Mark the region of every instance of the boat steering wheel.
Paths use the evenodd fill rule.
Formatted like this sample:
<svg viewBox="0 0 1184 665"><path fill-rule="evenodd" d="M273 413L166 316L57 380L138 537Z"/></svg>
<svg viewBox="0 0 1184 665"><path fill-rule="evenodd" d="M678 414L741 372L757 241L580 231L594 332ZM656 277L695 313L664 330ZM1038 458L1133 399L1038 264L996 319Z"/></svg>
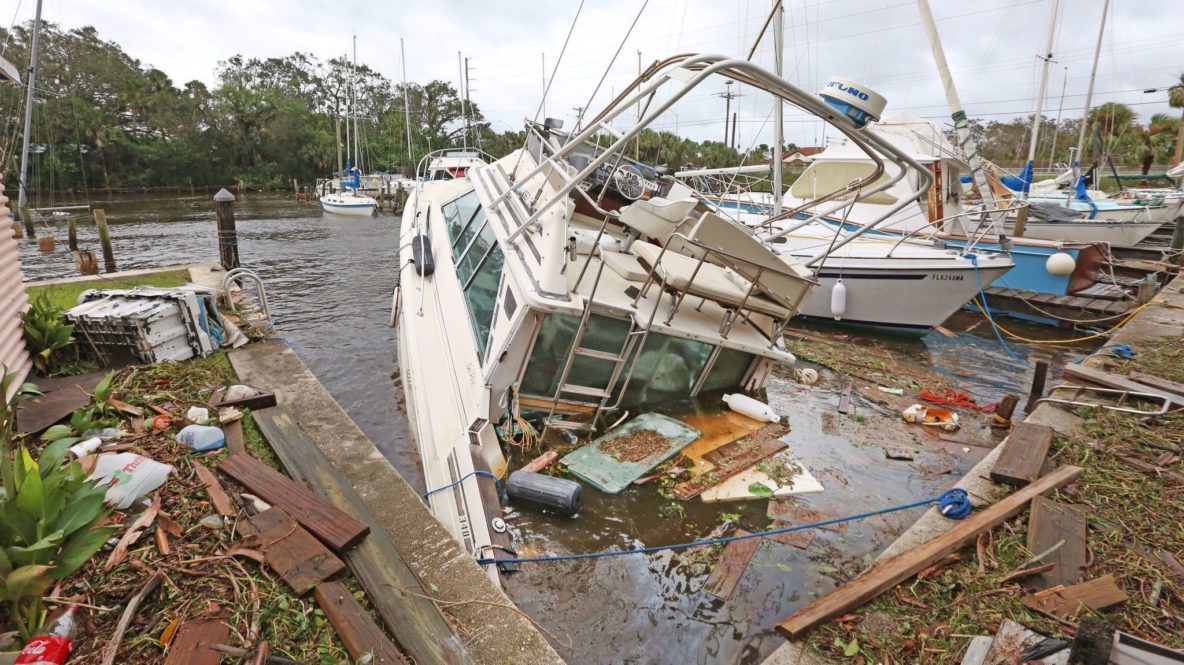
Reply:
<svg viewBox="0 0 1184 665"><path fill-rule="evenodd" d="M637 200L642 197L645 187L645 181L643 176L637 168L629 164L622 164L613 174L614 186L621 195L630 200Z"/></svg>

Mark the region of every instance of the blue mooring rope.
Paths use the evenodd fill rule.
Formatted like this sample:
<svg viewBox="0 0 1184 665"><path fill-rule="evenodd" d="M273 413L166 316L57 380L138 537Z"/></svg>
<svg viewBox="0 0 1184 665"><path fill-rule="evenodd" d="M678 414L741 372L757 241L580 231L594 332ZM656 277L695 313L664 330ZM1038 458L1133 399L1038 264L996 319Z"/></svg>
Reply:
<svg viewBox="0 0 1184 665"><path fill-rule="evenodd" d="M652 546L633 549L535 557L495 558L483 557L476 560L477 564L510 564L591 559L650 553L666 550L677 550L708 545L724 544L736 541L798 531L852 521L874 516L920 507L937 503L943 515L952 519L963 519L971 513L971 505L967 493L963 490L955 488L944 492L941 496L867 512L811 523L797 525L755 533L693 541L679 544Z"/></svg>
<svg viewBox="0 0 1184 665"><path fill-rule="evenodd" d="M421 495L421 498L425 499L435 493L449 489L458 485L468 478L475 476L485 476L493 479L497 485L499 496L502 492L501 483L499 478L491 472L480 470L475 470L464 475L455 481L447 485L433 489Z"/></svg>
<svg viewBox="0 0 1184 665"><path fill-rule="evenodd" d="M968 258L971 262L974 269L977 287L979 292L979 297L982 303L982 308L998 340L1001 344L1003 348L1011 357L1027 367L1033 366L1028 361L1015 353L1006 342L994 320L989 308L982 283L976 254L968 252L962 255L964 258Z"/></svg>

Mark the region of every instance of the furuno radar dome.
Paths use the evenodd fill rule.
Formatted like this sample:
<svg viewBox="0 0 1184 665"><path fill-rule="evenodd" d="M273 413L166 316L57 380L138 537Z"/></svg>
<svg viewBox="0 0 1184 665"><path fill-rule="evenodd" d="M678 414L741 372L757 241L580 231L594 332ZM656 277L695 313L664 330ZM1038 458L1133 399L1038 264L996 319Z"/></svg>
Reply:
<svg viewBox="0 0 1184 665"><path fill-rule="evenodd" d="M868 123L879 119L886 105L886 99L874 91L852 80L837 76L831 78L819 94L828 104L853 121L856 126L860 128L865 127Z"/></svg>

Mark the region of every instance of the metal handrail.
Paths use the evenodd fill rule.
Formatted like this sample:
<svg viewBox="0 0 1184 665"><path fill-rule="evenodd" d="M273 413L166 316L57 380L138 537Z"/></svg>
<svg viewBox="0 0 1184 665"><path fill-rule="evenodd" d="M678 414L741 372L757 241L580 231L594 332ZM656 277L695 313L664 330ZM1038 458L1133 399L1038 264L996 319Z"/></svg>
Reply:
<svg viewBox="0 0 1184 665"><path fill-rule="evenodd" d="M889 251L888 256L902 243L917 236L924 230L931 227L937 228L947 222L963 217L968 217L972 215L981 215L982 217L973 232L966 234L971 241L965 248L969 249L979 242L986 234L973 237L985 228L990 229L990 215L998 213L1007 213L1013 210L1018 210L1027 206L1027 201L1015 201L1010 205L992 210L981 209L965 210L959 213L928 222L924 225L902 235Z"/></svg>

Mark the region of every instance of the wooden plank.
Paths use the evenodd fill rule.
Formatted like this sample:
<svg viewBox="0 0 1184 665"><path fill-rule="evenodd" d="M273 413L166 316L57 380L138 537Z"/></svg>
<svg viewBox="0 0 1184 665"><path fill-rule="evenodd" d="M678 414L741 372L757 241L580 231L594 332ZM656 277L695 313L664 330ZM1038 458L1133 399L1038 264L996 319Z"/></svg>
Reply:
<svg viewBox="0 0 1184 665"><path fill-rule="evenodd" d="M238 530L241 536L257 536L260 542L259 550L263 551L266 563L298 594L304 594L319 583L337 576L345 570L345 564L309 533L298 525L294 519L282 509L274 507L255 515L238 524Z"/></svg>
<svg viewBox="0 0 1184 665"><path fill-rule="evenodd" d="M1136 371L1132 371L1128 374L1130 379L1139 383L1147 385L1159 391L1169 392L1184 399L1184 384L1165 379L1146 373Z"/></svg>
<svg viewBox="0 0 1184 665"><path fill-rule="evenodd" d="M105 377L104 372L89 375L73 378L69 382L55 381L51 384L54 388L43 387L45 394L18 404L16 409L17 413L17 432L36 434L67 417L75 410L90 405L92 398L89 392Z"/></svg>
<svg viewBox="0 0 1184 665"><path fill-rule="evenodd" d="M1147 474L1159 477L1177 485L1184 485L1184 476L1170 470L1164 469L1139 459L1122 455L1115 455L1116 459L1131 467Z"/></svg>
<svg viewBox="0 0 1184 665"><path fill-rule="evenodd" d="M791 639L795 639L823 621L856 608L919 572L974 539L978 534L995 527L1023 510L1034 497L1049 493L1079 478L1083 470L1079 467L1066 465L1059 468L992 505L977 511L967 518L957 522L947 531L908 551L879 563L853 580L791 615L778 624L778 630Z"/></svg>
<svg viewBox="0 0 1184 665"><path fill-rule="evenodd" d="M211 619L200 621L186 621L182 625L168 650L164 665L219 665L222 661L222 653L211 648L211 646L225 644L230 634L230 626L222 619Z"/></svg>
<svg viewBox="0 0 1184 665"><path fill-rule="evenodd" d="M990 473L990 478L995 482L1021 486L1026 485L1038 478L1051 444L1054 432L1050 427L1026 422L1021 422L1012 429L995 464Z"/></svg>
<svg viewBox="0 0 1184 665"><path fill-rule="evenodd" d="M792 502L768 501L766 513L771 518L785 526L820 522L835 518L831 515L827 515ZM826 525L817 528L838 532L848 532L848 524L844 522Z"/></svg>
<svg viewBox="0 0 1184 665"><path fill-rule="evenodd" d="M222 426L225 438L227 451L233 454L247 454L241 420L237 420L226 423Z"/></svg>
<svg viewBox="0 0 1184 665"><path fill-rule="evenodd" d="M408 662L399 650L341 582L329 581L318 584L315 589L315 599L344 645L347 652L352 660L356 661L366 654L372 654L373 658L372 662L378 665L404 664Z"/></svg>
<svg viewBox="0 0 1184 665"><path fill-rule="evenodd" d="M558 451L554 450L548 450L543 453L522 467L520 470L540 473L548 466L556 461L559 457Z"/></svg>
<svg viewBox="0 0 1184 665"><path fill-rule="evenodd" d="M415 662L421 665L472 665L472 660L438 607L427 596L432 595L421 583L394 545L391 534L376 526L360 544L343 555L346 563L367 593L368 599L398 643ZM254 413L255 422L290 476L322 493L330 503L351 513L368 525L378 524L361 498L349 483L281 406Z"/></svg>
<svg viewBox="0 0 1184 665"><path fill-rule="evenodd" d="M788 447L785 443L778 439L790 430L779 423L771 423L732 443L720 447L717 451L728 449L727 453L715 458L716 467L675 486L674 493L680 500L687 500L697 496L709 488L719 484L731 477Z"/></svg>
<svg viewBox="0 0 1184 665"><path fill-rule="evenodd" d="M193 466L196 475L205 487L211 502L218 514L225 516L233 516L237 513L231 500L222 487L214 473L202 463L194 461Z"/></svg>
<svg viewBox="0 0 1184 665"><path fill-rule="evenodd" d="M767 536L768 539L778 543L795 547L799 549L807 549L813 541L817 535L815 530L803 530L801 531L793 531Z"/></svg>
<svg viewBox="0 0 1184 665"><path fill-rule="evenodd" d="M850 383L846 383L843 387L840 396L838 404L838 409L839 413L846 415L851 413L852 409L851 400L851 391L852 387Z"/></svg>
<svg viewBox="0 0 1184 665"><path fill-rule="evenodd" d="M1128 598L1126 594L1117 584L1113 575L1108 574L1101 577L1077 584L1066 586L1059 586L1022 597L1021 602L1026 606L1062 619L1067 619L1076 615L1083 609L1099 611L1125 602Z"/></svg>
<svg viewBox="0 0 1184 665"><path fill-rule="evenodd" d="M1184 404L1184 399L1169 392L1162 390L1119 376L1078 364L1069 364L1064 367L1063 374L1066 380L1070 379L1098 385L1105 387L1126 391L1156 394L1178 405Z"/></svg>
<svg viewBox="0 0 1184 665"><path fill-rule="evenodd" d="M224 388L214 392L210 403L215 409L229 407L249 408L253 411L268 408L275 407L277 403L274 393L263 391L258 391L259 394L239 399L223 401L222 396L225 390Z"/></svg>
<svg viewBox="0 0 1184 665"><path fill-rule="evenodd" d="M725 548L719 561L713 569L704 586L706 592L721 599L726 600L732 596L739 581L761 541L760 537L729 542ZM749 532L738 529L735 535L745 535Z"/></svg>
<svg viewBox="0 0 1184 665"><path fill-rule="evenodd" d="M1086 539L1087 519L1082 513L1071 506L1042 497L1036 497L1033 501L1028 525L1027 544L1028 550L1034 554L1044 553L1062 541L1062 545L1043 560L1048 563L1055 564L1051 570L1032 576L1031 585L1038 589L1046 589L1060 585L1075 584L1080 580L1087 564L1088 552Z"/></svg>
<svg viewBox="0 0 1184 665"><path fill-rule="evenodd" d="M218 465L218 469L236 480L270 504L282 508L297 519L299 523L337 552L342 552L362 539L370 531L369 527L292 480L248 454L230 455Z"/></svg>

